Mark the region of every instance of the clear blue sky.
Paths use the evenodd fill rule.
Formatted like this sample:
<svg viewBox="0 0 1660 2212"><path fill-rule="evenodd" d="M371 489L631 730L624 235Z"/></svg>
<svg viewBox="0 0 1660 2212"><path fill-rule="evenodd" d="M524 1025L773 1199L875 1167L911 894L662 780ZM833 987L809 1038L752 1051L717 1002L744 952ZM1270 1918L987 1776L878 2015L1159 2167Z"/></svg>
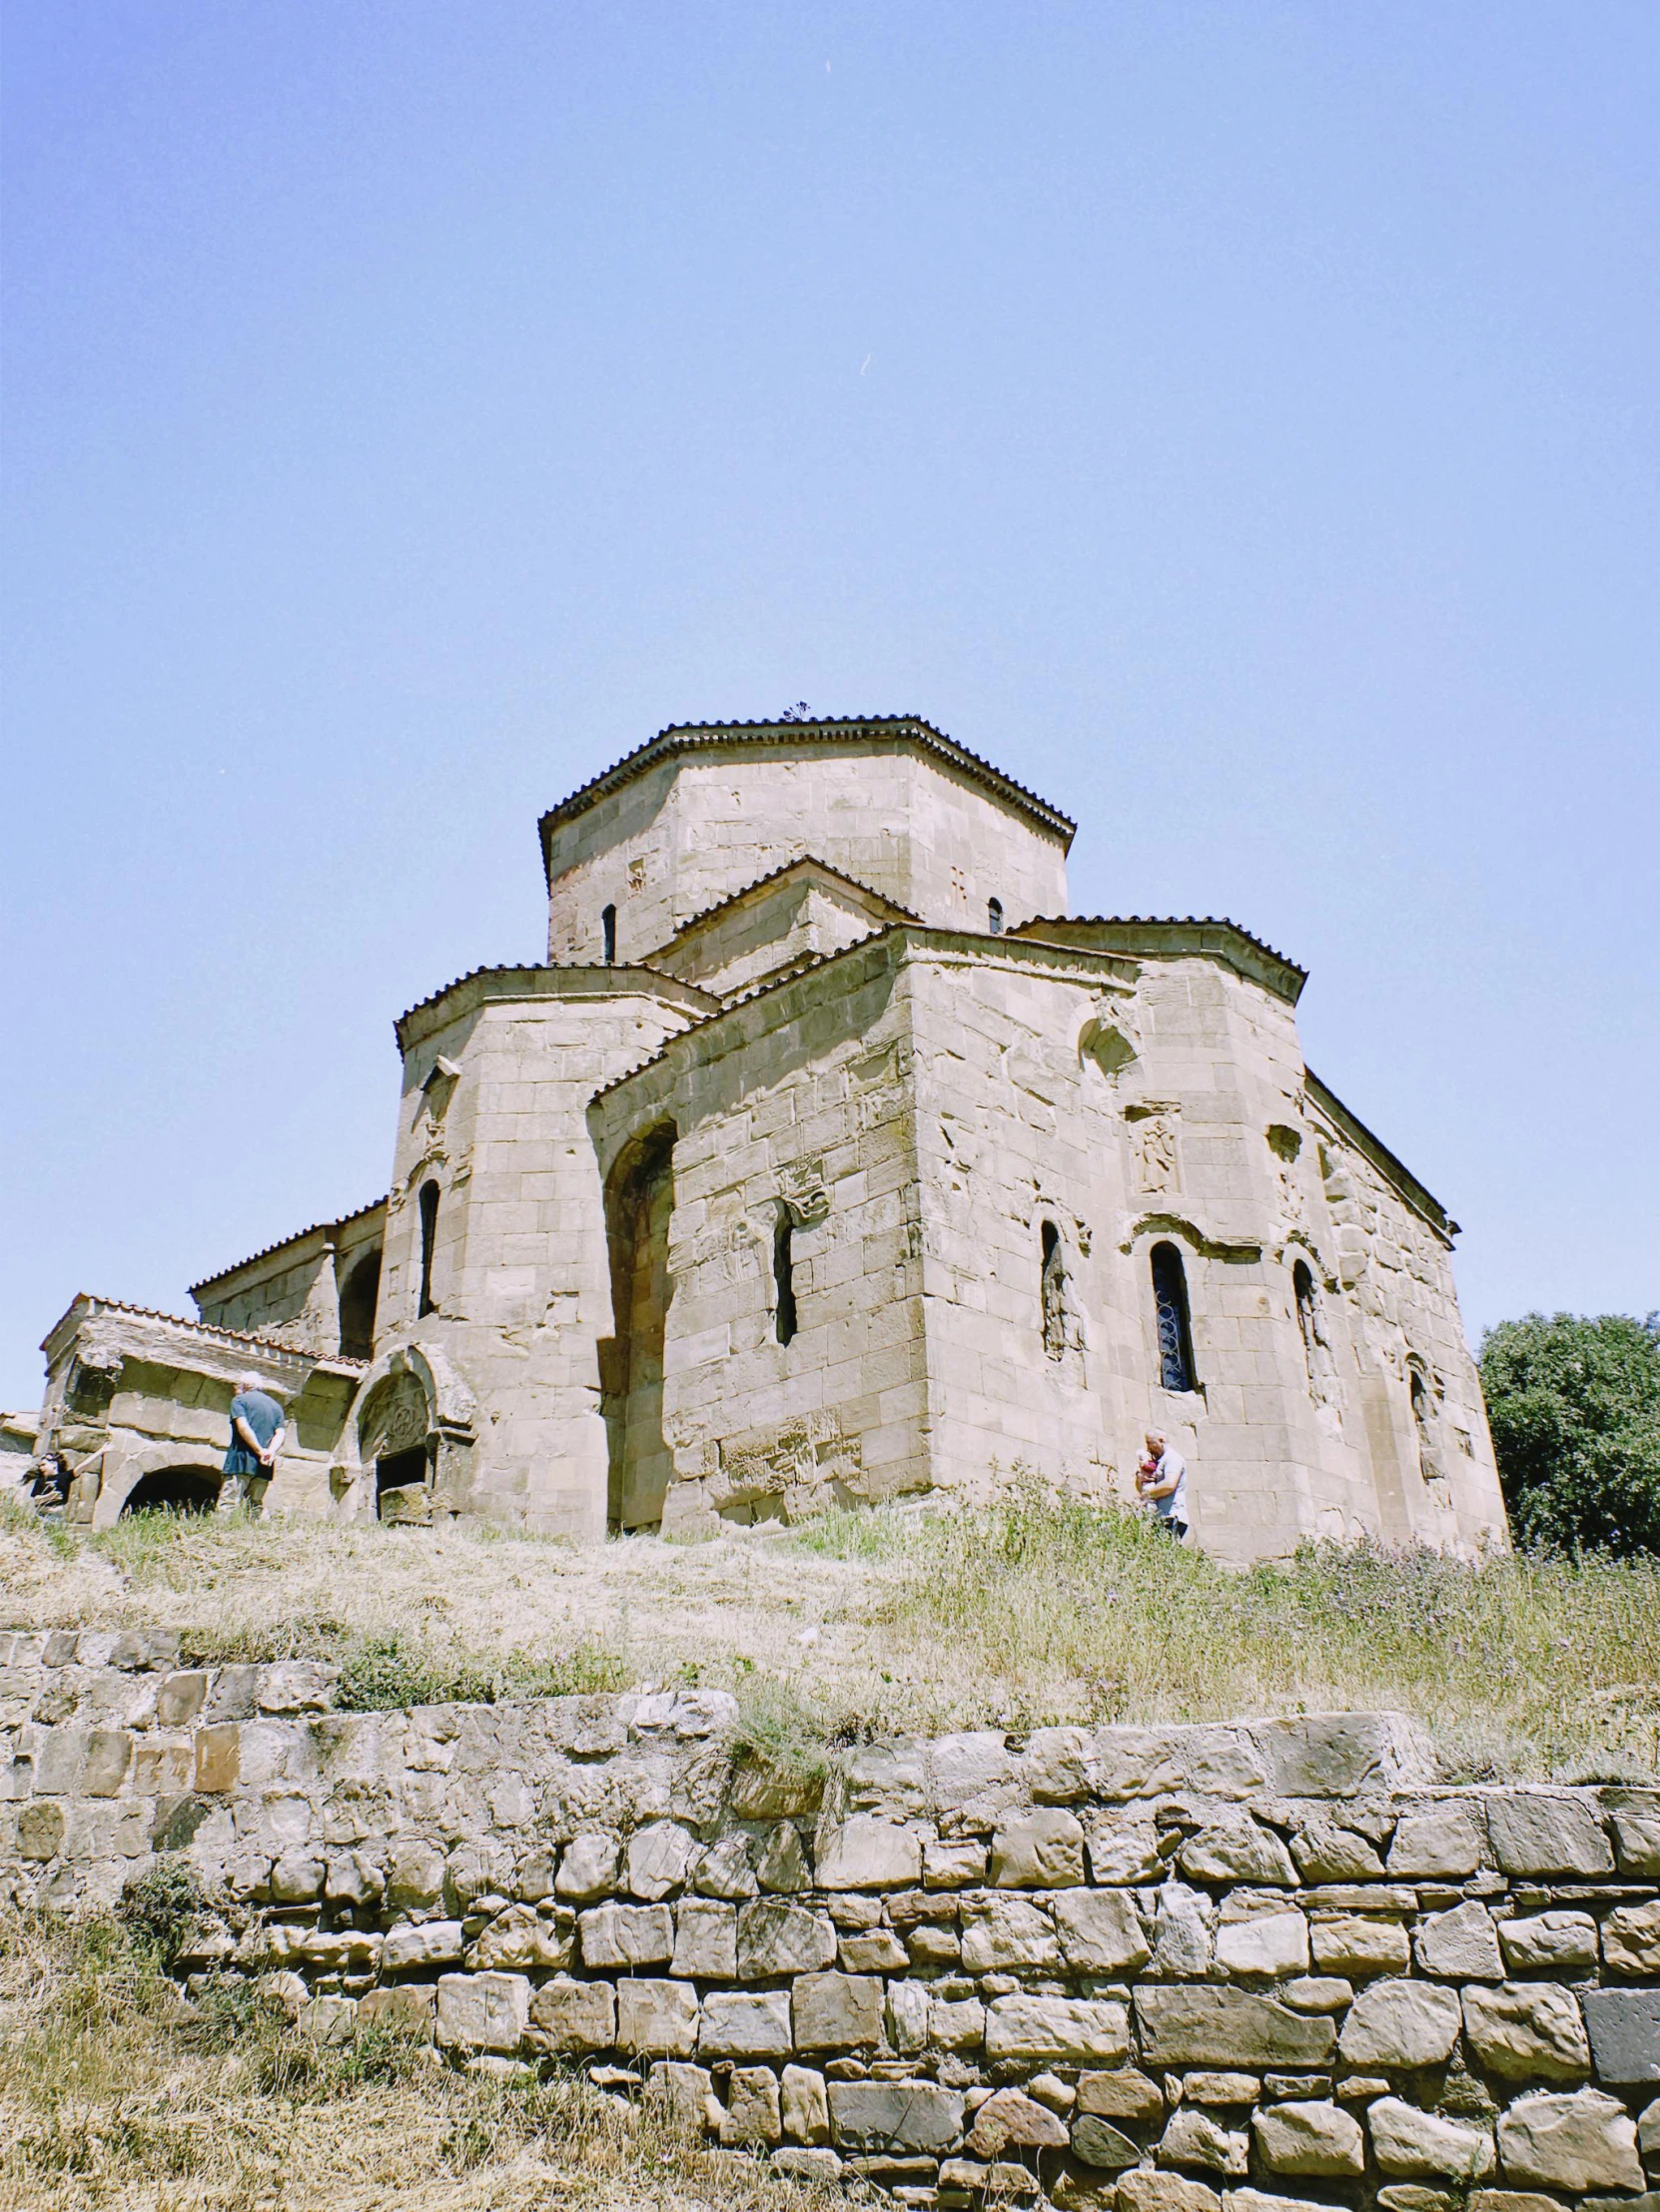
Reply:
<svg viewBox="0 0 1660 2212"><path fill-rule="evenodd" d="M6 1127L0 1402L37 1402L40 1335L79 1288L187 1311L190 1279L386 1188L398 1076L392 1017L472 964L537 958L543 934L536 813L669 720L816 712L921 712L1077 816L1076 911L1229 914L1310 968L1302 1026L1309 1061L1464 1221L1458 1270L1469 1329L1530 1307L1641 1311L1659 1304L1656 722L1660 699L1660 11L1648 0L940 5L442 0L16 0L6 10Z"/></svg>

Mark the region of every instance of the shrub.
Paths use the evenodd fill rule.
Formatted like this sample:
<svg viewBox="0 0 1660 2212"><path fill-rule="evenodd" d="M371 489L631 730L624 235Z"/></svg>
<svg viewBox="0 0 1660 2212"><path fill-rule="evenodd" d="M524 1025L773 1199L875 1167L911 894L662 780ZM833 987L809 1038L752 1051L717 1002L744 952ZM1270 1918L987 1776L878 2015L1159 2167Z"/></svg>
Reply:
<svg viewBox="0 0 1660 2212"><path fill-rule="evenodd" d="M1585 1316L1534 1314L1493 1327L1483 1338L1478 1357L1499 1473L1517 1542L1574 1553L1600 1549L1623 1556L1660 1552L1660 1314L1641 1322L1624 1315Z"/></svg>
<svg viewBox="0 0 1660 2212"><path fill-rule="evenodd" d="M165 1969L171 1970L179 1955L188 1928L204 1909L204 1899L196 1871L181 1857L168 1854L130 1884L118 1908L118 1916L132 1943L153 1952Z"/></svg>

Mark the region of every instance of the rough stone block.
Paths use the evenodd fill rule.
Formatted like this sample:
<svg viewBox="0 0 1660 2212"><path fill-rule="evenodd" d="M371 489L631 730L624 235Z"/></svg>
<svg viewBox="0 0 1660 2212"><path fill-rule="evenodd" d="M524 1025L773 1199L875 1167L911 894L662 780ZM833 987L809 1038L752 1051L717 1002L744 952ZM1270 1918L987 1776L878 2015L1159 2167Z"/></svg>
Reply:
<svg viewBox="0 0 1660 2212"><path fill-rule="evenodd" d="M1508 1874L1542 1876L1584 1876L1612 1872L1614 1856L1601 1824L1584 1802L1573 1798L1530 1790L1496 1791L1487 1802L1488 1825L1499 1865Z"/></svg>
<svg viewBox="0 0 1660 2212"><path fill-rule="evenodd" d="M1139 2122L1156 2121L1162 2117L1164 2109L1163 2093L1157 2083L1135 2067L1081 2073L1077 2083L1077 2108L1080 2113Z"/></svg>
<svg viewBox="0 0 1660 2212"><path fill-rule="evenodd" d="M313 2043L328 2046L342 2046L354 2040L357 2024L358 2005L356 1999L338 1994L323 1994L312 1998L301 2007L298 2025Z"/></svg>
<svg viewBox="0 0 1660 2212"><path fill-rule="evenodd" d="M1371 1841L1353 1831L1322 1822L1312 1822L1293 1838L1289 1849L1303 1880L1311 1882L1362 1881L1381 1876L1384 1864Z"/></svg>
<svg viewBox="0 0 1660 2212"><path fill-rule="evenodd" d="M383 2023L401 2034L431 2039L435 2006L435 1990L431 1984L391 1984L370 1990L359 2001L359 2019L362 2024Z"/></svg>
<svg viewBox="0 0 1660 2212"><path fill-rule="evenodd" d="M236 1789L241 1776L241 1728L233 1722L200 1728L195 1737L196 1773L194 1787L200 1794L220 1794Z"/></svg>
<svg viewBox="0 0 1660 2212"><path fill-rule="evenodd" d="M832 2143L845 2152L942 2154L958 2147L963 2134L964 2100L962 2093L920 2081L886 2082L830 2082L828 2092Z"/></svg>
<svg viewBox="0 0 1660 2212"><path fill-rule="evenodd" d="M527 2028L530 1986L526 1977L514 1974L484 1973L475 1975L447 1974L440 1977L437 1986L436 2036L439 2044L468 2051L515 2052Z"/></svg>
<svg viewBox="0 0 1660 2212"><path fill-rule="evenodd" d="M704 1852L695 1869L694 1885L700 1894L730 1901L745 1899L757 1894L759 1883L749 1859L745 1839L739 1834L720 1839Z"/></svg>
<svg viewBox="0 0 1660 2212"><path fill-rule="evenodd" d="M1222 2212L1222 2201L1218 2193L1207 2185L1151 2168L1142 2168L1124 2174L1119 2181L1116 2198L1117 2212Z"/></svg>
<svg viewBox="0 0 1660 2212"><path fill-rule="evenodd" d="M1158 1847L1158 1833L1147 1825L1104 1822L1087 1830L1087 1844L1092 1880L1101 1885L1147 1884L1162 1879L1167 1865Z"/></svg>
<svg viewBox="0 0 1660 2212"><path fill-rule="evenodd" d="M910 1962L909 1952L892 1928L879 1927L865 1931L856 1931L841 1936L838 1945L838 1962L848 1972L902 1972Z"/></svg>
<svg viewBox="0 0 1660 2212"><path fill-rule="evenodd" d="M797 1830L791 1823L781 1822L772 1828L757 1857L755 1869L756 1878L761 1888L772 1893L791 1894L811 1886L811 1874L806 1852Z"/></svg>
<svg viewBox="0 0 1660 2212"><path fill-rule="evenodd" d="M978 1841L954 1842L925 1839L923 1846L923 1882L928 1889L951 1890L973 1885L984 1879L988 1856L986 1845Z"/></svg>
<svg viewBox="0 0 1660 2212"><path fill-rule="evenodd" d="M1472 1815L1457 1808L1407 1815L1398 1823L1386 1862L1388 1872L1395 1877L1462 1879L1475 1872L1481 1859L1481 1836Z"/></svg>
<svg viewBox="0 0 1660 2212"><path fill-rule="evenodd" d="M755 1980L818 1970L834 1965L838 1954L835 1928L827 1916L778 1899L759 1899L741 1905L737 1911L737 1970L740 1979Z"/></svg>
<svg viewBox="0 0 1660 2212"><path fill-rule="evenodd" d="M1287 2197L1247 2188L1225 2191L1224 2200L1224 2212L1318 2212L1318 2208L1308 2200Z"/></svg>
<svg viewBox="0 0 1660 2212"><path fill-rule="evenodd" d="M1373 1983L1358 1995L1344 2023L1339 2045L1340 2057L1350 2066L1414 2067L1441 2063L1449 2057L1459 2035L1462 2015L1457 1994L1440 1986L1403 1980L1389 1980Z"/></svg>
<svg viewBox="0 0 1660 2212"><path fill-rule="evenodd" d="M989 2160L1000 2157L1009 2146L1047 2148L1064 2147L1069 2139L1067 2126L1051 2111L1018 2089L1006 2088L997 2091L979 2107L967 2137L966 2147L973 2156Z"/></svg>
<svg viewBox="0 0 1660 2212"><path fill-rule="evenodd" d="M1249 2106L1256 2102L1262 2087L1257 2075L1226 2070L1197 2070L1188 2074L1181 2085L1182 2100L1188 2103L1215 2106L1224 2108ZM1297 2076L1276 2077L1276 2079L1302 2079Z"/></svg>
<svg viewBox="0 0 1660 2212"><path fill-rule="evenodd" d="M1613 1838L1620 1871L1627 1877L1660 1878L1660 1818L1619 1812L1612 1819Z"/></svg>
<svg viewBox="0 0 1660 2212"><path fill-rule="evenodd" d="M388 1870L386 1898L388 1906L396 1912L425 1909L436 1903L442 1894L445 1865L443 1854L432 1843L413 1841L394 1849Z"/></svg>
<svg viewBox="0 0 1660 2212"><path fill-rule="evenodd" d="M985 2006L978 1998L951 2000L931 1996L929 2008L929 2040L936 2048L959 2053L981 2050L985 2035Z"/></svg>
<svg viewBox="0 0 1660 2212"><path fill-rule="evenodd" d="M992 1846L991 1877L996 1886L1015 1889L1064 1888L1085 1882L1084 1832L1077 1817L1059 1808L1039 1808L1011 1819L997 1830Z"/></svg>
<svg viewBox="0 0 1660 2212"><path fill-rule="evenodd" d="M575 1917L568 1908L544 1917L530 1904L514 1904L493 1918L480 1934L466 1957L470 1969L544 1970L565 1967L570 1963L575 1941Z"/></svg>
<svg viewBox="0 0 1660 2212"><path fill-rule="evenodd" d="M1213 1931L1217 1908L1206 1894L1173 1878L1161 1887L1155 1921L1155 1965L1162 1975L1173 1978L1198 1978L1207 1975L1213 1962Z"/></svg>
<svg viewBox="0 0 1660 2212"><path fill-rule="evenodd" d="M1234 1976L1277 1978L1306 1971L1309 1961L1307 1922L1300 1910L1258 1913L1232 1921L1225 1916L1215 1935L1215 1961Z"/></svg>
<svg viewBox="0 0 1660 2212"><path fill-rule="evenodd" d="M1660 2080L1660 1988L1598 1989L1586 1992L1583 2002L1597 2074L1602 2081L1618 2084L1633 2084Z"/></svg>
<svg viewBox="0 0 1660 2212"><path fill-rule="evenodd" d="M885 2020L889 2042L901 2056L910 2056L921 2052L928 2046L930 1994L924 1982L904 1979L891 1981L888 1986Z"/></svg>
<svg viewBox="0 0 1660 2212"><path fill-rule="evenodd" d="M1645 2186L1636 2148L1636 2124L1617 2100L1596 2089L1568 2094L1544 2093L1522 2098L1499 2118L1498 2147L1504 2175L1510 2182L1581 2192L1600 2189L1637 2192Z"/></svg>
<svg viewBox="0 0 1660 2212"><path fill-rule="evenodd" d="M1294 1887L1298 1875L1285 1847L1277 1837L1246 1819L1202 1830L1180 1850L1178 1864L1190 1880L1212 1883L1247 1882Z"/></svg>
<svg viewBox="0 0 1660 2212"><path fill-rule="evenodd" d="M825 2079L821 2073L795 2065L785 2065L781 2078L781 2116L783 2132L790 2141L801 2144L822 2145L829 2142L829 2121Z"/></svg>
<svg viewBox="0 0 1660 2212"><path fill-rule="evenodd" d="M1565 2082L1581 2080L1590 2072L1591 2056L1577 2000L1571 1992L1549 1983L1508 1983L1492 1989L1468 1988L1463 1999L1465 2029L1474 2058L1485 2071L1503 2080Z"/></svg>
<svg viewBox="0 0 1660 2212"><path fill-rule="evenodd" d="M133 1745L131 1736L124 1730L94 1729L89 1733L81 1788L85 1795L110 1797L119 1793L131 1763Z"/></svg>
<svg viewBox="0 0 1660 2212"><path fill-rule="evenodd" d="M208 1691L208 1677L205 1671L187 1670L168 1675L158 1689L155 1724L162 1729L181 1729L190 1727L202 1710Z"/></svg>
<svg viewBox="0 0 1660 2212"><path fill-rule="evenodd" d="M1122 1889L1077 1889L1059 1890L1050 1901L1065 1961L1073 1971L1095 1973L1133 1973L1146 1964L1151 1954L1132 1896Z"/></svg>
<svg viewBox="0 0 1660 2212"><path fill-rule="evenodd" d="M659 2060L652 2063L647 2078L646 2099L676 2133L693 2139L721 2125L722 2112L709 2070L685 2061Z"/></svg>
<svg viewBox="0 0 1660 2212"><path fill-rule="evenodd" d="M1022 1898L992 1894L964 1902L962 1959L965 1971L980 1973L1023 1967L1058 1967L1061 1959L1055 1926L1040 1907Z"/></svg>
<svg viewBox="0 0 1660 2212"><path fill-rule="evenodd" d="M812 2187L827 2189L836 2182L842 2171L842 2161L835 2151L827 2147L796 2147L786 2146L773 2153L769 2161L769 2170L802 2182Z"/></svg>
<svg viewBox="0 0 1660 2212"><path fill-rule="evenodd" d="M66 1827L64 1812L60 1805L49 1801L41 1801L25 1806L18 1816L17 1835L18 1851L21 1858L30 1863L44 1863L56 1856L62 1847Z"/></svg>
<svg viewBox="0 0 1660 2212"><path fill-rule="evenodd" d="M604 1981L583 1981L558 1976L540 1985L529 2002L527 2035L532 2047L556 2056L583 2056L613 2047L616 2039L616 2007L612 1984Z"/></svg>
<svg viewBox="0 0 1660 2212"><path fill-rule="evenodd" d="M1156 2148L1161 2164L1210 2170L1229 2177L1242 2177L1248 2169L1249 2140L1243 2130L1233 2130L1203 2110L1182 2107L1173 2114Z"/></svg>
<svg viewBox="0 0 1660 2212"><path fill-rule="evenodd" d="M562 1854L554 1885L555 1895L571 1903L587 1903L610 1895L618 1885L619 1849L615 1839L602 1833L584 1832L573 1837Z"/></svg>
<svg viewBox="0 0 1660 2212"><path fill-rule="evenodd" d="M1502 1980L1503 1964L1492 1917L1481 1903L1472 1899L1452 1909L1427 1915L1415 1934L1418 1969L1428 1975L1451 1980Z"/></svg>
<svg viewBox="0 0 1660 2212"><path fill-rule="evenodd" d="M734 2067L729 2080L727 2107L720 2124L720 2142L729 2146L748 2144L774 2145L781 2141L783 2133L778 2079L769 2067Z"/></svg>
<svg viewBox="0 0 1660 2212"><path fill-rule="evenodd" d="M698 2047L703 2058L788 2058L793 2052L789 1993L784 1991L763 1992L711 1992L704 2001Z"/></svg>
<svg viewBox="0 0 1660 2212"><path fill-rule="evenodd" d="M635 1906L612 1903L587 1909L578 1916L582 1964L588 1969L627 1968L668 1962L672 1956L674 1937L673 1916L667 1905Z"/></svg>
<svg viewBox="0 0 1660 2212"><path fill-rule="evenodd" d="M1324 1971L1353 1979L1405 1971L1410 1961L1410 1945L1406 1930L1393 1920L1347 1915L1328 1920L1316 1920L1309 1931L1314 1962Z"/></svg>
<svg viewBox="0 0 1660 2212"><path fill-rule="evenodd" d="M695 1840L680 1825L662 1820L639 1830L630 1838L627 1850L627 1884L630 1894L643 1901L657 1902L676 1893L684 1882L687 1869L696 1848Z"/></svg>
<svg viewBox="0 0 1660 2212"><path fill-rule="evenodd" d="M889 1889L917 1885L921 1879L921 1842L916 1833L869 1815L855 1815L821 1837L816 1856L818 1885L825 1890Z"/></svg>
<svg viewBox="0 0 1660 2212"><path fill-rule="evenodd" d="M1555 1971L1594 1967L1598 1956L1596 1923L1589 1914L1570 1910L1553 1910L1532 1916L1501 1921L1497 1925L1497 1938L1507 1966L1514 1972Z"/></svg>
<svg viewBox="0 0 1660 2212"><path fill-rule="evenodd" d="M791 1995L795 2047L806 2052L848 2051L881 2043L883 2024L883 1985L879 1978L847 1975L838 1971L808 1971L796 1977Z"/></svg>
<svg viewBox="0 0 1660 2212"><path fill-rule="evenodd" d="M1357 2176L1364 2172L1364 2143L1361 2128L1352 2115L1332 2102L1289 2100L1255 2113L1252 2125L1254 2148L1263 2166L1273 2172L1317 2177L1342 2178Z"/></svg>
<svg viewBox="0 0 1660 2212"><path fill-rule="evenodd" d="M1493 2170L1494 2156L1492 2135L1486 2130L1427 2113L1398 2098L1388 2095L1369 2104L1366 2118L1379 2171L1392 2178L1447 2177L1468 2182L1481 2179Z"/></svg>
<svg viewBox="0 0 1660 2212"><path fill-rule="evenodd" d="M737 1925L734 1905L712 1899L682 1898L674 1913L675 1934L670 1970L676 1976L716 1979L735 1978L737 1971Z"/></svg>
<svg viewBox="0 0 1660 2212"><path fill-rule="evenodd" d="M1300 2014L1269 1998L1231 1988L1141 1986L1134 1995L1144 2062L1164 2066L1316 2067L1329 2063L1337 2034L1329 2018ZM1457 2005L1453 1999L1453 2034L1457 2031Z"/></svg>
<svg viewBox="0 0 1660 2212"><path fill-rule="evenodd" d="M1604 1963L1610 1972L1628 1976L1660 1974L1660 1898L1646 1903L1620 1905L1603 1921L1602 1942Z"/></svg>
<svg viewBox="0 0 1660 2212"><path fill-rule="evenodd" d="M664 2058L688 2056L698 2045L699 2007L695 1990L683 1981L629 1976L616 1983L616 2047L632 2055Z"/></svg>
<svg viewBox="0 0 1660 2212"><path fill-rule="evenodd" d="M464 1941L462 1925L458 1920L439 1920L393 1928L385 1937L382 1958L383 1971L402 1971L416 1967L450 1963L460 1959Z"/></svg>
<svg viewBox="0 0 1660 2212"><path fill-rule="evenodd" d="M1065 2062L1073 2064L1117 2063L1129 2055L1128 2010L1122 2002L1014 1994L996 1998L987 2010L986 2053L991 2062Z"/></svg>

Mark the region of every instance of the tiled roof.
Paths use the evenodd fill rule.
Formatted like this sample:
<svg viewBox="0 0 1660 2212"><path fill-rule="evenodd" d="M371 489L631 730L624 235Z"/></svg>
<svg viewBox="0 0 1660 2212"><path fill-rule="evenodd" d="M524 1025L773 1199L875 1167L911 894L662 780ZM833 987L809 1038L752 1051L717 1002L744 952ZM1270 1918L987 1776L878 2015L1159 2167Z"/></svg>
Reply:
<svg viewBox="0 0 1660 2212"><path fill-rule="evenodd" d="M340 1217L315 1222L224 1268L187 1286L193 1295L268 1256L321 1231L337 1230L386 1204L386 1196L381 1196Z"/></svg>
<svg viewBox="0 0 1660 2212"><path fill-rule="evenodd" d="M79 1293L41 1342L43 1351L80 1304L96 1310L112 1311L167 1324L190 1333L245 1344L290 1360L315 1364L325 1362L363 1372L369 1363L340 1354L305 1351L253 1333L225 1328L218 1325L88 1293Z"/></svg>
<svg viewBox="0 0 1660 2212"><path fill-rule="evenodd" d="M515 964L480 966L461 975L409 1008L395 1020L395 1035L402 1051L406 1026L416 1016L436 1006L463 986L483 979L585 974L604 977L646 976L663 988L665 995L689 993L714 1005L716 1000L698 986L638 962L613 964L572 962L553 964Z"/></svg>
<svg viewBox="0 0 1660 2212"><path fill-rule="evenodd" d="M1202 952L1213 949L1202 942L1205 932L1222 933L1248 947L1295 982L1285 995L1294 1003L1307 979L1307 971L1232 920L1219 917L1147 917L1061 916L1035 917L1011 928L1007 935L1019 939L1042 937L1045 932L1089 929L1190 931L1200 939L1191 950Z"/></svg>
<svg viewBox="0 0 1660 2212"><path fill-rule="evenodd" d="M895 920L920 921L919 917L882 893L837 869L810 852L804 852L678 924L674 933L677 939L700 927L724 911L798 869L810 867L885 907Z"/></svg>
<svg viewBox="0 0 1660 2212"><path fill-rule="evenodd" d="M656 762L685 752L763 742L800 746L845 744L863 739L907 740L932 751L1071 842L1077 824L1057 808L927 722L916 716L817 718L807 721L743 721L671 725L626 755L543 814L539 823L545 865L548 828L576 815Z"/></svg>

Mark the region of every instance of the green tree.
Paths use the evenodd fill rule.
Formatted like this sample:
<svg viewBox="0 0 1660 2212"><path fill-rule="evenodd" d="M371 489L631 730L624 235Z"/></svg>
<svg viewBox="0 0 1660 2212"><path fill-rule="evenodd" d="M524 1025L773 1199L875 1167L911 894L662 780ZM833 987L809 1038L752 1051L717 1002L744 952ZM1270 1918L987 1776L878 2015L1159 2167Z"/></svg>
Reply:
<svg viewBox="0 0 1660 2212"><path fill-rule="evenodd" d="M1590 1317L1532 1314L1496 1326L1482 1337L1478 1359L1500 1477L1516 1541L1524 1545L1578 1552L1595 1548L1618 1554L1660 1553L1660 1313L1641 1321L1621 1314Z"/></svg>

